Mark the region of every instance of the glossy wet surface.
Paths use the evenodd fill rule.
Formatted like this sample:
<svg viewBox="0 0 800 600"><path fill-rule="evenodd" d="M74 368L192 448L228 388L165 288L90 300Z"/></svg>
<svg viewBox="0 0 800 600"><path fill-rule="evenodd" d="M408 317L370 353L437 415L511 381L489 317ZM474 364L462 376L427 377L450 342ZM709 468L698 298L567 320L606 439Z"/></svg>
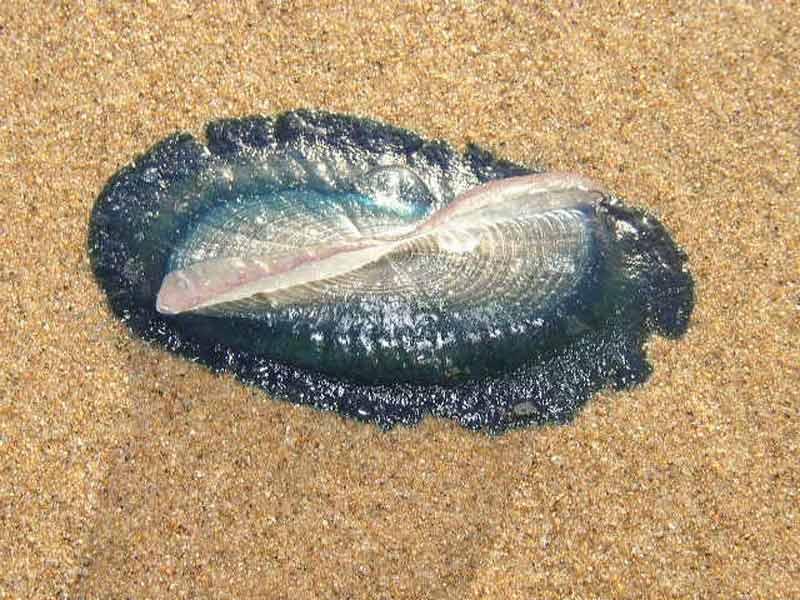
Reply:
<svg viewBox="0 0 800 600"><path fill-rule="evenodd" d="M427 414L452 417L467 427L494 432L525 425L567 420L602 386L624 389L645 381L651 369L642 347L652 332L676 338L686 331L695 299L685 254L654 215L628 207L600 185L584 177L516 165L471 145L463 154L447 144L374 120L320 111L298 110L278 115L216 121L206 126L208 145L179 133L157 144L112 176L95 203L88 232L88 247L94 271L114 313L139 336L218 371L230 372L277 398L337 412L388 427L414 424ZM221 139L235 148L221 150Z"/></svg>

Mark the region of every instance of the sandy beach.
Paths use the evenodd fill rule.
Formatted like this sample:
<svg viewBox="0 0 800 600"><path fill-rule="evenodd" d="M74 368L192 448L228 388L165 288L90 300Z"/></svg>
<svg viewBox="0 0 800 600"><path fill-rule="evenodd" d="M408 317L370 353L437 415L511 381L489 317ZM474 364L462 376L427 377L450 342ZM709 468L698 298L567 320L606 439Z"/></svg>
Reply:
<svg viewBox="0 0 800 600"><path fill-rule="evenodd" d="M800 598L800 25L800 10L795 3L689 2L662 7L617 2L498 3L178 2L49 3L10 1L0 7L0 445L0 598L575 598ZM111 313L88 264L87 229L93 203L108 179L134 157L176 130L201 136L204 123L217 118L279 112L302 107L364 115L462 146L472 142L513 161L584 174L661 218L688 254L698 296L688 333L677 341L652 337L647 349L654 373L642 387L600 393L567 425L524 429L493 437L436 418L388 431L282 401L138 340Z"/></svg>

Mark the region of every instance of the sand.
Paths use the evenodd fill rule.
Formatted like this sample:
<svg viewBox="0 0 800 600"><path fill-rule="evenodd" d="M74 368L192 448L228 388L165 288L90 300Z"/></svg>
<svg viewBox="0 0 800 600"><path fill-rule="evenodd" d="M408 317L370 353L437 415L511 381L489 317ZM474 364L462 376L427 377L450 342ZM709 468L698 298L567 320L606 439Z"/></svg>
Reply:
<svg viewBox="0 0 800 600"><path fill-rule="evenodd" d="M0 598L800 598L800 368L800 9L791 3L672 3L672 9L605 1L522 6L518 3L292 3L56 3L9 1L0 6L0 484ZM653 338L647 349L655 370L647 384L629 391L599 393L572 423L488 437L433 418L388 433L329 414L272 400L262 393L140 342L112 317L89 268L85 242L90 209L106 180L131 158L176 129L198 132L209 119L298 108L320 108L375 117L460 146L472 140L511 160L585 173L660 216L689 254L698 296L690 331L677 342Z"/></svg>

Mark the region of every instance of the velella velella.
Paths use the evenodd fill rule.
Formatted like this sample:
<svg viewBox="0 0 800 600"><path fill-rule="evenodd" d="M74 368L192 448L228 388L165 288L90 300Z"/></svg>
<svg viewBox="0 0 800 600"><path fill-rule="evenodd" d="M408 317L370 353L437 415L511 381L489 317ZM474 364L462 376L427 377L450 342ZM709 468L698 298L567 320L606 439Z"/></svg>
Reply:
<svg viewBox="0 0 800 600"><path fill-rule="evenodd" d="M655 216L630 206L598 184L580 175L546 172L501 159L471 144L462 153L449 145L372 119L299 109L279 115L224 119L207 124L204 142L184 132L170 136L118 171L98 196L90 220L88 245L93 269L113 312L142 338L264 389L270 396L341 413L385 427L415 423L425 414L454 418L467 427L496 432L528 423L565 422L595 392L605 386L624 388L645 381L650 371L643 345L652 332L674 338L686 332L693 304L693 285L686 256Z"/></svg>

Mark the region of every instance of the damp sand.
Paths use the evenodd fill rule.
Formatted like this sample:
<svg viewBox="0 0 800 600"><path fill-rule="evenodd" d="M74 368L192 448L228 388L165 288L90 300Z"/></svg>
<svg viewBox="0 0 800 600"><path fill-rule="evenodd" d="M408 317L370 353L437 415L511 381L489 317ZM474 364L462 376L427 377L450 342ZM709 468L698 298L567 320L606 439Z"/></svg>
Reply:
<svg viewBox="0 0 800 600"><path fill-rule="evenodd" d="M690 3L675 9L622 6L608 2L519 7L517 3L381 3L372 7L334 3L137 4L85 3L82 8L13 1L0 6L0 203L0 597L51 597L485 598L800 597L799 421L800 401L800 180L800 12L788 2L758 9L741 3ZM111 315L87 264L86 233L92 203L108 178L135 155L178 128L198 132L208 119L317 107L373 117L460 145L474 141L511 160L584 173L659 215L689 254L698 297L689 334L676 342L654 337L647 348L655 370L647 384L630 391L600 393L570 425L527 429L492 438L435 418L387 433L325 413L280 402L135 339Z"/></svg>

